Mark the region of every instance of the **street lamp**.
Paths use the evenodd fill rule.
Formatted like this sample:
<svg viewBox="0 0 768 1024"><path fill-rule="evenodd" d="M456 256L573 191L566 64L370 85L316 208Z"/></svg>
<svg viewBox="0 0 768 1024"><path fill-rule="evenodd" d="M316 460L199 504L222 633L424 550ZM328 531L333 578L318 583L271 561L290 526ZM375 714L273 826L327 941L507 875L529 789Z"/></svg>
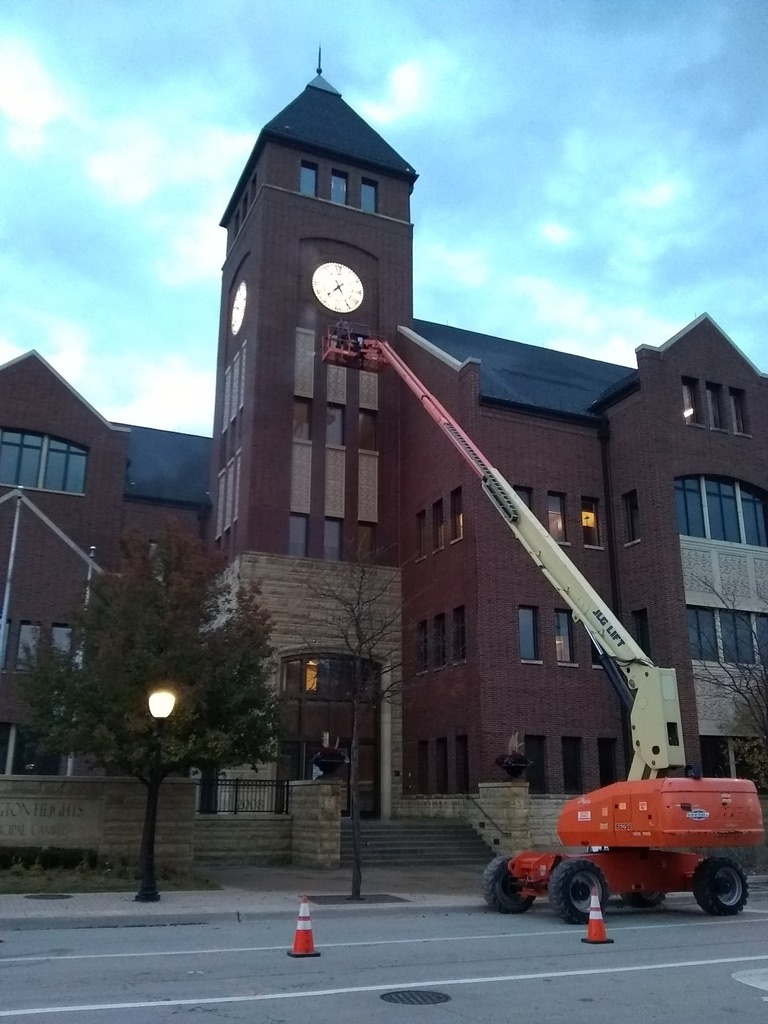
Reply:
<svg viewBox="0 0 768 1024"><path fill-rule="evenodd" d="M159 792L162 779L162 732L165 721L173 710L176 698L172 691L162 688L152 692L148 699L149 709L154 721L154 750L147 781L147 798L140 852L141 885L134 901L143 902L157 902L161 897L157 890L155 871L155 839Z"/></svg>

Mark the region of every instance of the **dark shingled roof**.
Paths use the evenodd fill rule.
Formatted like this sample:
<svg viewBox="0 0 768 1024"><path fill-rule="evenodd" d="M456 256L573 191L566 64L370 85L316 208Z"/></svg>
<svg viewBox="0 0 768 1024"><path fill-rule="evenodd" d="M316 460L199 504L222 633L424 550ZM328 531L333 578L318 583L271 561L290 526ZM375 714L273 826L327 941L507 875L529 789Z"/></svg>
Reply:
<svg viewBox="0 0 768 1024"><path fill-rule="evenodd" d="M421 320L413 320L413 328L415 332L460 362L473 357L481 362L480 384L481 398L567 415L590 416L596 413L590 407L610 389L614 390L621 381L631 382L628 377L637 371L605 362Z"/></svg>
<svg viewBox="0 0 768 1024"><path fill-rule="evenodd" d="M129 464L126 473L125 496L130 498L196 505L210 505L209 482L209 461L212 438L140 426L128 425L130 430L128 449Z"/></svg>
<svg viewBox="0 0 768 1024"><path fill-rule="evenodd" d="M271 140L298 148L310 150L415 182L418 176L412 167L372 128L343 100L341 94L318 75L303 91L262 129L220 223L225 226L245 184L249 180L258 157L266 142Z"/></svg>
<svg viewBox="0 0 768 1024"><path fill-rule="evenodd" d="M416 174L412 167L344 101L339 93L319 76L306 86L303 92L270 121L260 135L304 148L308 147L415 180Z"/></svg>

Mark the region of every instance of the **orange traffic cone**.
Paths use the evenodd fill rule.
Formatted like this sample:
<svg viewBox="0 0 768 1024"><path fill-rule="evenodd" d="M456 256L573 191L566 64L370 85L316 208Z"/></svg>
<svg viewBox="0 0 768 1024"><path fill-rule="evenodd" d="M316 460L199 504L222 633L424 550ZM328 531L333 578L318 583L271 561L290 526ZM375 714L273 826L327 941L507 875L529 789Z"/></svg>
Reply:
<svg viewBox="0 0 768 1024"><path fill-rule="evenodd" d="M312 932L311 920L308 905L307 897L303 896L301 900L299 914L293 946L286 954L292 957L319 957L321 952L315 951Z"/></svg>
<svg viewBox="0 0 768 1024"><path fill-rule="evenodd" d="M593 887L591 895L591 900L587 934L581 941L585 943L596 944L602 944L613 943L614 940L608 938L606 932L597 889Z"/></svg>

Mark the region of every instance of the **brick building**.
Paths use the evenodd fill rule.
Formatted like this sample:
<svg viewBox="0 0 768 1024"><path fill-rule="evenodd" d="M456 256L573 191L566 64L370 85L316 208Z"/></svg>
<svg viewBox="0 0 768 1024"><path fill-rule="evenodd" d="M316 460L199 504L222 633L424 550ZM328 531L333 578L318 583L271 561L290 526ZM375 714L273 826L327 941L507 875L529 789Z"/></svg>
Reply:
<svg viewBox="0 0 768 1024"><path fill-rule="evenodd" d="M26 648L34 648L41 631L49 632L56 643L69 645L71 612L83 598L90 573L117 566L119 536L128 528L139 530L150 541L170 514L200 536L204 534L210 507L207 470L211 439L109 422L76 392L41 356L33 352L0 366L0 588L0 603L7 592L8 604L0 646L0 773L65 771L57 758L39 759L23 731L23 712L15 682ZM14 558L9 558L15 532Z"/></svg>
<svg viewBox="0 0 768 1024"><path fill-rule="evenodd" d="M275 683L285 698L282 754L270 771L289 777L306 776L323 730L349 740L349 707L342 697L348 664L329 592L350 586L359 565L367 565L388 634L379 659L382 685L398 684L397 700L383 702L362 722L362 767L367 813L389 815L410 794L466 791L500 774L493 761L517 732L534 764L528 773L534 792L584 791L624 775L626 730L616 698L595 663L587 636L490 506L475 477L392 370L379 375L322 363L321 336L341 316L386 337L496 465L658 664L677 669L688 757L719 773L736 769L731 742L744 728L708 682L706 667L744 635L747 623L761 637L768 594L766 380L706 314L661 346L640 346L636 370L412 318L412 193L417 173L319 76L262 130L222 217L227 239L222 283L214 439L165 437L166 446L186 445L189 469L172 485L160 463L148 467L154 432L108 424L57 381L63 408L38 421L37 377L51 384L51 371L35 356L0 369L0 429L56 436L88 449L88 487L77 500L92 507L104 539L88 537L82 515L64 529L80 549L72 571L81 580L89 543L111 554L120 526L141 520L149 536L153 516L173 506L197 528L213 495L208 537L228 558L232 577L257 578L274 623ZM0 550L7 551L10 479L0 476ZM21 372L31 377L12 417L4 396ZM144 487L134 491L121 475L130 452ZM54 508L73 499L34 492ZM95 468L100 451L110 450L109 471ZM736 607L717 609L722 593L733 593ZM209 444L210 484L200 483Z"/></svg>

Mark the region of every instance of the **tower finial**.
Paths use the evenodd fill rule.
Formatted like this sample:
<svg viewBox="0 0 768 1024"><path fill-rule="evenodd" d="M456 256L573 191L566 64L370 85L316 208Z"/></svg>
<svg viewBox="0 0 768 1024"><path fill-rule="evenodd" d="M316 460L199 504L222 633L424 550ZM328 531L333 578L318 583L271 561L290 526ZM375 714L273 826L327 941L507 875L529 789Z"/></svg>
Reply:
<svg viewBox="0 0 768 1024"><path fill-rule="evenodd" d="M321 45L318 48L318 59L317 74L322 75L321 51Z"/></svg>

